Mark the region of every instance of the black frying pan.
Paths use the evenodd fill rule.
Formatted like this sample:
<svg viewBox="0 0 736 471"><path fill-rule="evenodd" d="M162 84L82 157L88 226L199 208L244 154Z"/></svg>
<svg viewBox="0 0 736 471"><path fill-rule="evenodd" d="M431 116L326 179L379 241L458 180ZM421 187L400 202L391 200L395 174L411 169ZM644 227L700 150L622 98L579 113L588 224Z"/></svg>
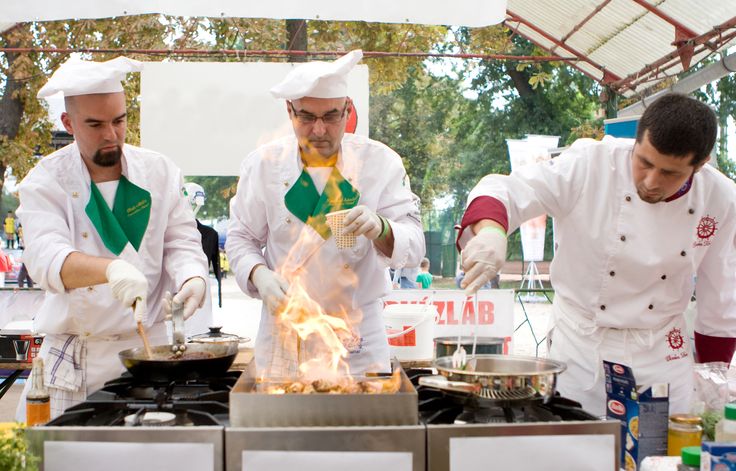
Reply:
<svg viewBox="0 0 736 471"><path fill-rule="evenodd" d="M210 344L191 343L186 345L186 349L182 356L176 357L172 350L173 345L162 345L151 347L152 359L147 359L144 348L140 347L125 350L119 353L119 357L124 366L136 379L154 382L169 382L175 380L184 380L213 377L226 373L232 364L238 352L238 342Z"/></svg>

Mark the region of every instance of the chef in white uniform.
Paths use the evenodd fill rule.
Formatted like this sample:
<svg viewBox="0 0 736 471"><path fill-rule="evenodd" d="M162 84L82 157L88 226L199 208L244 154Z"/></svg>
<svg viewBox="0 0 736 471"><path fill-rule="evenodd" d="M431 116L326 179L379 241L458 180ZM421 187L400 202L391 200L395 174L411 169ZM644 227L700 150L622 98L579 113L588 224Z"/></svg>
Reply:
<svg viewBox="0 0 736 471"><path fill-rule="evenodd" d="M362 51L354 51L333 62L311 62L296 67L282 82L271 89L273 97L284 99L295 135L274 141L255 150L243 162L236 196L232 199L226 250L239 286L248 294L263 299L263 308L255 349L257 367L261 374L272 376L297 374L298 363L308 358L320 342L313 336L303 341L295 353L294 332L281 329L276 314L286 301L293 275L298 272L308 295L320 305L328 315L345 316L352 327L351 335L341 336L351 373L370 371L390 371L389 352L382 315L382 299L391 289L386 267L417 266L425 251L418 199L411 191L401 157L384 144L361 136L345 133L345 126L352 104L347 92L347 74L362 57ZM325 218L326 213L348 209L343 233L358 236L353 248L339 249Z"/></svg>
<svg viewBox="0 0 736 471"><path fill-rule="evenodd" d="M473 293L502 267L506 254L506 235L526 220L548 212L555 220L555 256L549 272L555 292L549 357L567 362L568 370L559 377L560 393L581 402L584 408L602 416L605 411L605 389L602 359L631 365L639 384L670 383L670 413L689 412L692 389L692 350L682 314L696 288L698 309L695 325L696 361L731 361L736 343L736 184L706 163L717 136L716 117L706 105L684 95L670 94L650 105L640 119L635 140L607 137L599 142L587 139L576 141L571 148L550 162L522 167L508 176L488 175L471 191L458 240L466 276L462 286Z"/></svg>
<svg viewBox="0 0 736 471"><path fill-rule="evenodd" d="M17 214L23 219L25 243L24 260L32 277L46 292L45 300L34 320L34 329L46 335L39 354L45 361L44 380L51 394L52 418L125 371L117 354L124 349L143 346L136 332L136 321L142 321L153 345L167 343L162 299L168 289L175 293L175 301L185 303L185 316L190 316L204 301L207 268L193 214L181 192L182 182L181 172L170 160L158 153L126 144L126 104L121 81L127 73L141 70L142 63L120 57L104 63L88 62L73 58L61 66L39 92L39 98L64 93L66 110L60 118L66 129L76 139L73 143L43 158L19 185L20 207ZM18 419L23 420L27 386L18 409Z"/></svg>

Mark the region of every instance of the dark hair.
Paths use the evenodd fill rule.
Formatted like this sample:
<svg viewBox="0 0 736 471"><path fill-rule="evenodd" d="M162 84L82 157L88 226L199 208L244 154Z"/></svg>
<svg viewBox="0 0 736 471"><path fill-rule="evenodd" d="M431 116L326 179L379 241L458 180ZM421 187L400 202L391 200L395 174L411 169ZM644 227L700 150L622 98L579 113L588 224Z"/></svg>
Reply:
<svg viewBox="0 0 736 471"><path fill-rule="evenodd" d="M638 124L636 136L637 143L641 143L645 132L648 131L648 138L652 145L662 154L683 158L693 155L691 165L695 166L706 160L714 146L717 135L717 121L714 112L705 104L686 95L673 93L663 96L647 107Z"/></svg>

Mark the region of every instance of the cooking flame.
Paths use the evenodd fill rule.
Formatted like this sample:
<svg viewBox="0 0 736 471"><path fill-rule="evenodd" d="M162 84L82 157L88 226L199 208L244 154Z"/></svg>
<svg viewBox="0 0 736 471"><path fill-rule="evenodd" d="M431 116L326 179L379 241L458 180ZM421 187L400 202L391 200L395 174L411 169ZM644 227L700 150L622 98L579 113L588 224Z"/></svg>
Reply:
<svg viewBox="0 0 736 471"><path fill-rule="evenodd" d="M309 296L303 284L301 275L296 275L290 280L290 286L288 302L278 316L282 325L294 330L298 336L297 349L299 364L299 375L307 380L330 379L349 374L348 364L345 360L348 355L348 351L344 345L342 339L353 337L352 330L346 320L348 315L343 311L340 316L327 314L320 305ZM308 351L304 347L308 339L310 344Z"/></svg>

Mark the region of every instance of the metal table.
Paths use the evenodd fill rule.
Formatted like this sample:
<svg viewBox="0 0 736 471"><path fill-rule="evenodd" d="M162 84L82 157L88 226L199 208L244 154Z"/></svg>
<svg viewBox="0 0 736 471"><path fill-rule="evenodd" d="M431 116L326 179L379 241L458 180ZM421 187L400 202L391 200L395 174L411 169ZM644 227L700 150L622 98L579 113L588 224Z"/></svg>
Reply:
<svg viewBox="0 0 736 471"><path fill-rule="evenodd" d="M0 370L13 370L11 374L0 383L0 397L1 399L14 383L19 376L25 371L32 369L32 362L14 362L4 363L0 362Z"/></svg>

